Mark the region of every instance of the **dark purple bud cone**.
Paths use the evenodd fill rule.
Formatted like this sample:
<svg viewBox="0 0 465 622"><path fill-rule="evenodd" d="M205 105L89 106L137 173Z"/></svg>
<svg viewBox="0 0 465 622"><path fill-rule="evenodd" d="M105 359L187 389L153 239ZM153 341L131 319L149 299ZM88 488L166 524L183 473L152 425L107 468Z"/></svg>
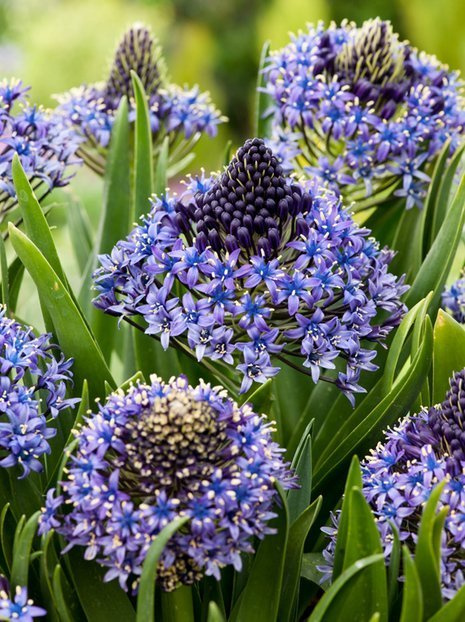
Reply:
<svg viewBox="0 0 465 622"><path fill-rule="evenodd" d="M164 63L156 40L148 27L141 24L135 24L125 32L117 48L106 87L106 97L113 99L118 99L125 95L130 98L133 94L131 75L131 69L138 75L148 96L155 95L164 81L165 73Z"/></svg>
<svg viewBox="0 0 465 622"><path fill-rule="evenodd" d="M376 18L365 21L361 28L356 30L354 39L347 42L334 59L334 72L342 80L351 85L353 91L361 101L384 102L399 101L398 91L403 93L405 89L399 89L398 84L408 82L405 69L406 53L406 47L399 42L397 34L393 30L390 22ZM391 107L387 106L382 115L386 118L392 116Z"/></svg>
<svg viewBox="0 0 465 622"><path fill-rule="evenodd" d="M436 437L439 441L442 450L450 456L450 466L455 473L461 472L462 468L462 462L465 462L465 369L453 375L450 381L450 388L444 401L437 408L431 408L428 414L428 422Z"/></svg>
<svg viewBox="0 0 465 622"><path fill-rule="evenodd" d="M288 240L291 221L299 214L311 208L311 197L295 187L291 186L275 156L262 139L255 138L249 140L240 148L214 186L204 195L196 196L197 207L193 213L194 225L197 232L196 245L202 251L206 243L218 253L227 252L240 248L245 251L244 257L252 254L263 253L266 258L277 255L279 251Z"/></svg>

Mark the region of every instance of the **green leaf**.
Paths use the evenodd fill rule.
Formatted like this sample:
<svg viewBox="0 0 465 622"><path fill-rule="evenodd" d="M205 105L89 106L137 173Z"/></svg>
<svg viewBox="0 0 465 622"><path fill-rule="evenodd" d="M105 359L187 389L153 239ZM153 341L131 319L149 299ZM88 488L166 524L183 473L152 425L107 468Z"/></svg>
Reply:
<svg viewBox="0 0 465 622"><path fill-rule="evenodd" d="M78 265L81 274L84 274L90 257L93 251L94 245L93 235L89 218L81 203L77 200L73 199L68 204L66 213L67 217L69 234Z"/></svg>
<svg viewBox="0 0 465 622"><path fill-rule="evenodd" d="M405 303L410 308L432 291L434 292L431 306L432 312L439 307L440 298L455 256L465 222L465 175L464 175L448 212L441 226L440 230L418 272L411 288L406 294Z"/></svg>
<svg viewBox="0 0 465 622"><path fill-rule="evenodd" d="M63 577L63 571L60 565L57 564L54 571L52 581L53 590L53 594L56 605L61 621L66 622L74 622L74 619L68 607L67 601L64 594L63 589L62 583Z"/></svg>
<svg viewBox="0 0 465 622"><path fill-rule="evenodd" d="M392 608L398 596L399 588L400 587L399 578L401 550L400 540L397 527L392 524L391 526L393 539L391 552L390 554L388 570L388 592L389 610Z"/></svg>
<svg viewBox="0 0 465 622"><path fill-rule="evenodd" d="M400 622L422 622L423 618L423 601L422 588L416 567L406 546L403 546L403 567L405 579L403 591L402 609L401 611Z"/></svg>
<svg viewBox="0 0 465 622"><path fill-rule="evenodd" d="M342 572L336 580L331 585L320 600L308 619L308 622L341 622L341 611L346 620L357 618L348 617L345 608L345 601L359 575L371 566L384 560L383 554L377 554L357 561L351 566Z"/></svg>
<svg viewBox="0 0 465 622"><path fill-rule="evenodd" d="M18 202L24 222L25 228L30 240L35 244L63 284L68 289L67 281L61 265L51 232L43 212L34 194L28 179L22 167L19 157L15 153L12 163L12 174L15 187L18 198Z"/></svg>
<svg viewBox="0 0 465 622"><path fill-rule="evenodd" d="M441 513L436 516L436 511L445 482L443 480L433 491L424 507L418 533L418 537L415 552L415 565L422 588L424 607L424 614L427 619L438 611L442 605L440 570L440 540L438 531L442 530L442 524L445 517Z"/></svg>
<svg viewBox="0 0 465 622"><path fill-rule="evenodd" d="M162 622L194 622L193 595L191 586L182 585L171 592L161 592L162 616ZM147 618L142 615L141 620L147 620Z"/></svg>
<svg viewBox="0 0 465 622"><path fill-rule="evenodd" d="M281 622L293 619L292 615L297 605L297 599L301 569L301 565L305 541L312 525L320 509L322 500L320 496L308 507L304 510L290 526L285 560L278 619Z"/></svg>
<svg viewBox="0 0 465 622"><path fill-rule="evenodd" d="M19 294L20 289L25 270L24 266L17 256L10 266L8 271L9 277L8 279L9 283L9 307L11 312L14 313L16 310Z"/></svg>
<svg viewBox="0 0 465 622"><path fill-rule="evenodd" d="M96 562L86 561L83 557L82 547L70 549L66 555L67 569L71 577L81 605L89 622L102 622L107 619L113 622L135 622L136 616L134 609L127 595L119 586L116 580L106 583L102 580L105 572Z"/></svg>
<svg viewBox="0 0 465 622"><path fill-rule="evenodd" d="M273 520L272 525L276 530L275 534L266 536L259 545L250 573L249 578L231 618L236 622L276 622L278 618L278 613L289 528L288 513L284 493L278 484L277 489L281 499L281 507L276 508L278 516Z"/></svg>
<svg viewBox="0 0 465 622"><path fill-rule="evenodd" d="M135 134L135 175L134 188L135 192L134 199L135 217L136 221L148 211L148 200L154 190L153 171L153 157L152 134L147 99L143 85L140 79L134 71L131 71L131 75L136 107Z"/></svg>
<svg viewBox="0 0 465 622"><path fill-rule="evenodd" d="M327 563L322 553L305 553L302 557L301 573L301 577L319 586L320 588L321 573L316 567L324 565ZM326 584L321 585L324 590Z"/></svg>
<svg viewBox="0 0 465 622"><path fill-rule="evenodd" d="M446 392L449 388L449 380L452 376L454 372L458 372L465 367L465 330L464 326L458 323L449 315L440 309L435 323L433 337L434 341L433 352L433 403L438 403L444 401Z"/></svg>
<svg viewBox="0 0 465 622"><path fill-rule="evenodd" d="M462 622L465 618L465 585L462 585L453 598L439 610L436 614L429 618L428 622ZM406 618L400 622L411 622ZM412 621L416 622L416 620Z"/></svg>
<svg viewBox="0 0 465 622"><path fill-rule="evenodd" d="M353 456L350 465L345 485L341 511L338 527L338 532L334 556L333 573L333 581L342 573L345 559L350 518L350 512L351 490L355 487L361 489L363 485L359 461L357 456Z"/></svg>
<svg viewBox="0 0 465 622"><path fill-rule="evenodd" d="M301 450L295 469L295 473L298 478L299 488L289 490L287 497L289 516L291 523L306 509L311 499L312 481L312 445L311 436L307 435Z"/></svg>
<svg viewBox="0 0 465 622"><path fill-rule="evenodd" d="M254 126L254 136L261 138L269 138L271 134L271 120L270 115L265 116L266 111L270 107L271 99L269 95L263 91L266 81L264 73L265 66L270 50L270 41L266 41L263 46L260 58L257 80L255 111Z"/></svg>
<svg viewBox="0 0 465 622"><path fill-rule="evenodd" d="M17 254L30 274L52 319L58 341L65 355L74 359L73 371L76 389L81 390L84 379L88 378L91 399L103 394L105 380L115 386L109 370L103 357L79 311L66 288L45 258L34 244L20 231L10 223L9 230L12 244Z"/></svg>
<svg viewBox="0 0 465 622"><path fill-rule="evenodd" d="M170 137L166 136L162 143L157 160L155 175L154 186L153 192L158 195L162 195L165 194L168 182L167 177L167 172L169 153L169 138Z"/></svg>
<svg viewBox="0 0 465 622"><path fill-rule="evenodd" d="M13 540L12 536L14 532L13 520L10 508L10 503L6 503L2 508L0 515L0 540L2 552L6 566L5 570L10 571L13 557Z"/></svg>
<svg viewBox="0 0 465 622"><path fill-rule="evenodd" d="M264 383L259 386L256 390L249 395L247 395L241 400L241 404L250 403L252 404L255 411L260 414L263 413L269 415L274 397L272 392L273 384L273 380L269 379Z"/></svg>
<svg viewBox="0 0 465 622"><path fill-rule="evenodd" d="M158 561L162 552L170 538L187 522L188 517L175 519L165 527L162 530L156 537L154 541L151 545L144 562L137 597L137 607L136 622L154 622L155 618L154 608L155 588L156 577Z"/></svg>
<svg viewBox="0 0 465 622"><path fill-rule="evenodd" d="M6 253L5 244L4 240L2 235L0 235L0 266L2 283L1 284L1 299L3 304L9 309L10 305L9 286L9 273Z"/></svg>
<svg viewBox="0 0 465 622"><path fill-rule="evenodd" d="M221 612L218 606L215 602L213 602L213 601L209 603L208 610L208 615L207 622L226 622L226 621Z"/></svg>
<svg viewBox="0 0 465 622"><path fill-rule="evenodd" d="M15 538L15 542L13 550L13 557L10 581L13 589L17 586L28 586L28 580L32 542L37 530L38 520L41 512L36 512L27 520L22 529L20 529L20 522L18 525L19 534Z"/></svg>
<svg viewBox="0 0 465 622"><path fill-rule="evenodd" d="M349 500L348 509L349 513L343 569L345 570L358 560L373 555L383 553L379 532L372 512L360 488L353 488L349 493ZM359 576L345 602L346 611L349 618L351 611L357 611L356 616L362 619L368 619L377 611L383 621L387 621L388 601L385 560L383 560L370 566L364 573Z"/></svg>
<svg viewBox="0 0 465 622"><path fill-rule="evenodd" d="M398 418L407 412L422 388L430 365L432 353L432 329L428 315L425 320L425 331L421 346L403 375L395 384L389 393L360 423L350 430L333 452L315 466L313 481L314 489L318 495L326 488L326 500L332 495L337 493L338 487L337 483L352 455L358 452L365 454L379 439L386 426L393 424ZM331 493L328 497L328 485ZM331 480L334 485L330 485Z"/></svg>
<svg viewBox="0 0 465 622"><path fill-rule="evenodd" d="M431 214L431 218L425 220L426 223L430 223L429 239L425 237L425 243L428 239L429 243L428 248L430 247L436 237L441 225L443 222L450 204L450 196L456 172L463 156L464 146L461 146L456 150L447 167L438 178L440 181L440 187L437 195L435 209Z"/></svg>
<svg viewBox="0 0 465 622"><path fill-rule="evenodd" d="M127 235L129 227L132 221L132 213L130 175L130 162L128 106L127 99L123 96L119 105L112 130L109 151L104 180L103 208L101 214L99 228L89 272L83 286L90 295L91 290L92 274L97 266L97 255L110 253L116 243ZM97 341L107 361L112 352L117 331L117 319L108 315L92 306L91 313L91 325ZM90 302L88 295L86 302Z"/></svg>

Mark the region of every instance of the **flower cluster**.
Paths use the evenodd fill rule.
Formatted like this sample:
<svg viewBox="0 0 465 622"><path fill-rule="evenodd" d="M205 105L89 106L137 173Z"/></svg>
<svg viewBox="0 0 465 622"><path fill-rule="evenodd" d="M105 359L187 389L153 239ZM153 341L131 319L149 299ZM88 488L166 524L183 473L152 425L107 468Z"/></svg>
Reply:
<svg viewBox="0 0 465 622"><path fill-rule="evenodd" d="M339 27L332 22L327 28L321 23L293 37L290 43L282 49L271 54L265 70L265 89L272 101L269 113L272 117L275 135L271 142L281 144L278 153L285 164L321 178L328 186L341 192L345 198L358 201L367 196L376 196L373 206L392 193L406 201L406 207L421 206L426 193L432 161L447 140L451 138L451 152L462 140L465 119L462 81L456 72L451 72L434 57L418 51L405 42L399 40L390 23L377 18L368 20L359 27L345 20Z"/></svg>
<svg viewBox="0 0 465 622"><path fill-rule="evenodd" d="M0 219L16 206L17 200L12 178L12 161L15 154L19 156L22 166L39 198L44 198L53 188L66 186L71 178L69 168L80 163L76 153L80 140L63 122L61 116L34 105L28 104L26 95L28 88L23 86L21 82L13 79L0 81Z"/></svg>
<svg viewBox="0 0 465 622"><path fill-rule="evenodd" d="M461 277L454 282L451 286L445 289L442 295L442 305L445 310L449 312L456 321L460 323L465 323L465 277Z"/></svg>
<svg viewBox="0 0 465 622"><path fill-rule="evenodd" d="M145 333L157 336L165 349L172 343L194 352L199 360L208 357L220 368L234 364L243 377L241 391L247 391L254 381L263 382L280 370L272 364L272 358L283 361L310 375L316 383L323 369L327 373L321 377L336 383L349 396L362 389L358 384L361 369L374 370L375 350L363 347L362 341L374 342L384 339L405 311L399 298L407 288L387 270L393 255L388 249L381 250L366 230L358 227L333 191L316 184L298 185L286 177L273 154L260 139L251 139L240 148L224 172L211 178L198 177L189 181L185 195L180 199L169 195L154 199L152 210L125 240L119 242L110 254L100 257L101 266L93 276L99 295L94 304L108 313L125 318L140 315L145 319ZM341 364L334 374L337 358Z"/></svg>
<svg viewBox="0 0 465 622"><path fill-rule="evenodd" d="M450 389L442 403L418 414L404 418L397 426L387 432L385 442L379 444L362 463L363 491L375 514L386 556L389 557L393 540L392 529L394 525L397 530L400 540L414 550L422 508L434 488L442 481L446 481L439 504L449 508L442 540L441 557L441 578L443 594L448 599L452 598L464 583L465 561L465 456L464 414L465 404L465 369L454 375L450 382ZM333 557L338 520L335 516L336 529L326 529L333 538L324 554L330 565ZM325 571L332 571L329 566Z"/></svg>
<svg viewBox="0 0 465 622"><path fill-rule="evenodd" d="M59 104L58 109L70 123L77 135L86 141L79 149L85 163L99 174L103 173L106 155L116 111L122 97L126 96L130 103L130 121L135 119L135 105L133 97L131 70L140 77L147 95L155 152L167 135L170 139L170 157L179 161L189 152L202 133L212 136L216 135L218 125L225 120L211 102L209 94L201 92L198 87L183 87L170 83L167 79L165 65L155 38L146 26L136 23L124 35L117 48L109 76L106 82L77 87L57 97Z"/></svg>
<svg viewBox="0 0 465 622"><path fill-rule="evenodd" d="M136 591L144 560L151 543L165 526L177 517L184 517L188 520L169 541L159 561L157 582L167 592L182 584L192 584L206 574L220 579L220 569L228 565L241 569L241 552L253 552L252 540L273 532L268 523L274 515L272 508L276 495L275 482L286 488L295 487L295 480L282 457L283 450L271 440L272 428L265 418L253 412L249 405L238 406L221 387L214 388L202 382L195 388L189 385L185 377L172 378L167 384L152 375L150 384L139 383L128 390L111 394L98 413L89 416L77 434L77 452L68 464L66 480L60 483L60 492L49 491L41 519L40 532L54 528L68 541L68 548L77 545L86 547L85 558L96 560L107 569L105 581L118 578L122 588Z"/></svg>
<svg viewBox="0 0 465 622"><path fill-rule="evenodd" d="M73 405L76 400L65 398L66 388L72 379L71 369L72 359L65 360L62 354L58 360L53 354L54 347L49 342L50 335L44 333L37 338L30 328L25 328L15 321L7 318L3 307L0 312L0 467L12 467L18 465L23 469L23 477L31 471L40 471L42 467L40 457L50 452L49 439L55 435L56 429L48 425L48 420L56 418L62 410Z"/></svg>
<svg viewBox="0 0 465 622"><path fill-rule="evenodd" d="M42 608L35 606L32 599L28 598L28 593L27 588L18 586L15 591L14 597L10 599L9 592L9 584L4 577L0 577L0 582L2 585L0 591L0 619L3 620L19 622L33 622L33 619L47 615L47 611Z"/></svg>

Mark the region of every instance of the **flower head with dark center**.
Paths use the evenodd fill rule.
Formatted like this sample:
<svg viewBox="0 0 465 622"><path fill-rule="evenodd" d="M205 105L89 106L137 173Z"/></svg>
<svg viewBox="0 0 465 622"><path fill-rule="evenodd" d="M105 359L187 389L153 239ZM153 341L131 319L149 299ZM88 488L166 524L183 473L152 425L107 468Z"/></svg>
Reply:
<svg viewBox="0 0 465 622"><path fill-rule="evenodd" d="M360 27L346 20L339 26L333 23L326 27L321 23L293 37L290 43L282 49L272 53L265 68L265 89L271 98L270 114L273 122L273 135L269 144L279 146L278 154L284 168L318 176L347 199L363 202L364 197L377 197L378 202L391 192L405 202L407 208L422 205L435 159L445 142L451 138L451 154L463 140L465 121L463 84L458 74L450 71L435 58L415 49L407 42L399 40L390 23L377 18L365 21Z"/></svg>
<svg viewBox="0 0 465 622"><path fill-rule="evenodd" d="M172 345L193 350L198 359L211 358L219 371L232 364L243 374L242 391L246 390L255 382L264 382L279 371L278 362L288 363L317 380L321 377L336 383L350 398L354 391L362 390L357 383L361 369L375 369L370 362L375 354L363 342L382 340L400 320L404 311L400 298L407 288L387 270L393 254L387 249L380 250L366 229L359 228L333 192L317 183L299 184L285 176L274 155L261 139L251 139L241 147L225 171L199 184L189 182L187 192L181 197L154 198L152 212L108 255L101 258L102 267L93 276L99 295L95 302L98 307L119 317L142 316L146 332L160 339L164 347ZM343 365L336 371L335 359Z"/></svg>
<svg viewBox="0 0 465 622"><path fill-rule="evenodd" d="M273 507L276 497L276 481L286 488L295 486L295 480L282 456L283 450L271 440L272 426L247 405L240 407L219 387L214 388L201 382L198 387L191 387L183 376L165 383L153 376L150 384L133 385L126 394L121 391L110 395L97 414L89 416L77 435L78 449L67 470L67 479L61 483L61 495L49 495L41 518L41 532L54 528L68 541L68 548L76 545L86 547L85 558L94 558L107 569L106 581L117 577L123 589L136 590L143 562L152 542L163 528L176 517L188 517L188 522L170 540L161 557L158 567L158 581L164 591L170 591L182 584L192 584L206 574L220 579L220 570L229 564L241 570L241 552L253 552L252 540L271 532L268 522L274 516Z"/></svg>
<svg viewBox="0 0 465 622"><path fill-rule="evenodd" d="M66 126L61 116L38 106L29 103L27 95L28 90L18 79L0 81L0 221L18 204L12 177L12 163L15 153L19 158L22 166L39 199L43 199L55 188L66 186L72 178L72 169L81 163L76 153L81 140Z"/></svg>
<svg viewBox="0 0 465 622"><path fill-rule="evenodd" d="M441 580L443 595L448 599L452 598L464 582L465 555L463 527L465 523L465 402L465 369L451 377L449 390L442 403L401 420L394 428L387 431L385 439L362 461L363 491L374 512L387 558L390 554L393 540L392 529L397 529L401 541L414 550L422 509L434 488L442 481L446 481L440 500L441 507L449 506L441 543ZM329 565L321 570L330 576L337 530L329 529L331 542L324 553ZM338 518L337 514L334 518L337 529Z"/></svg>
<svg viewBox="0 0 465 622"><path fill-rule="evenodd" d="M209 94L200 92L198 87L181 87L169 82L163 57L157 41L148 27L142 24L134 24L124 34L116 50L108 79L104 82L74 88L58 97L59 104L58 109L77 137L84 141L80 149L84 162L99 174L103 174L110 137L117 109L123 95L128 98L130 106L129 119L134 122L135 112L131 72L135 72L139 77L147 95L155 157L165 136L169 135L171 148L170 156L180 160L189 152L202 133L216 136L218 125L225 120L211 102Z"/></svg>
<svg viewBox="0 0 465 622"><path fill-rule="evenodd" d="M5 316L6 310L2 308L0 314L0 466L5 468L19 465L22 469L22 477L27 476L31 471L41 471L43 467L41 459L45 454L50 453L49 439L56 434L56 430L48 421L57 417L61 411L73 405L77 401L65 398L66 390L72 379L71 366L73 360L65 360L62 354L58 359L53 356L54 347L49 343L50 335L45 334L36 337L30 328L26 328Z"/></svg>

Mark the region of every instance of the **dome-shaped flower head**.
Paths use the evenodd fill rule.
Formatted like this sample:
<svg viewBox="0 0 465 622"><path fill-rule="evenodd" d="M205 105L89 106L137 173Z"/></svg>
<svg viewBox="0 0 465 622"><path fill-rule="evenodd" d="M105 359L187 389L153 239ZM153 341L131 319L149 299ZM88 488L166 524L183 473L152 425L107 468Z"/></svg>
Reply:
<svg viewBox="0 0 465 622"><path fill-rule="evenodd" d="M453 284L446 288L442 294L442 307L451 314L456 321L460 323L465 323L465 277L463 276L456 280Z"/></svg>
<svg viewBox="0 0 465 622"><path fill-rule="evenodd" d="M273 145L279 140L279 153L284 165L317 176L348 199L357 201L374 196L373 206L389 192L404 199L407 208L422 205L435 158L447 140L451 139L451 153L463 140L465 118L464 111L463 84L457 72L452 72L435 58L411 47L408 42L399 40L390 23L377 18L368 20L359 27L345 20L339 27L332 22L327 28L321 23L293 37L290 43L282 49L272 53L265 68L265 90L271 98L270 114L273 121Z"/></svg>
<svg viewBox="0 0 465 622"><path fill-rule="evenodd" d="M136 315L143 316L146 333L158 337L165 348L171 343L194 351L198 359L212 359L219 367L233 365L243 376L242 391L247 391L254 381L262 382L278 373L276 362L286 362L307 374L317 383L320 376L335 383L349 395L362 389L357 384L361 369L373 370L375 351L362 345L384 339L393 327L398 324L404 311L400 298L405 289L402 281L387 271L393 254L388 250L381 250L366 229L359 228L334 192L316 183L301 186L285 176L274 155L261 139L252 139L240 148L225 171L209 179L202 177L189 181L185 196L155 198L152 210L124 241L119 242L110 255L100 257L101 268L93 275L99 294L95 304L109 313L125 318ZM341 364L339 373L333 371L337 360Z"/></svg>
<svg viewBox="0 0 465 622"><path fill-rule="evenodd" d="M30 328L24 327L17 322L6 317L4 307L0 312L0 467L21 466L23 478L31 471L42 471L41 456L50 453L49 439L56 434L56 429L49 423L63 410L73 405L76 400L65 398L67 385L71 384L72 376L71 369L72 359L65 360L62 354L57 358L57 348L50 344L50 335L44 334L36 337Z"/></svg>
<svg viewBox="0 0 465 622"><path fill-rule="evenodd" d="M66 186L72 177L72 168L81 163L76 153L80 140L64 123L62 116L27 102L28 87L24 87L20 81L14 79L0 81L0 222L18 203L12 179L12 161L16 153L38 197L43 200L54 188Z"/></svg>
<svg viewBox="0 0 465 622"><path fill-rule="evenodd" d="M196 85L192 88L179 86L169 81L161 51L155 38L148 27L142 24L134 24L124 34L116 50L107 81L74 88L57 97L59 104L58 109L71 124L76 134L85 141L79 151L85 163L99 174L103 174L112 126L121 98L126 95L130 104L130 121L135 120L135 105L132 86L131 71L135 72L140 78L147 95L155 156L159 153L159 149L164 138L169 135L171 144L176 143L172 155L178 160L184 157L203 133L214 137L217 132L217 126L226 120L212 104L209 93L202 93Z"/></svg>
<svg viewBox="0 0 465 622"><path fill-rule="evenodd" d="M206 574L220 579L220 569L228 565L241 569L241 552L253 552L253 539L273 532L268 523L273 516L273 505L276 499L276 481L286 488L295 486L295 480L282 456L283 450L271 439L272 427L263 416L256 414L249 405L238 406L220 386L214 388L202 382L195 388L189 385L185 377L172 378L167 384L152 375L150 384L137 383L126 392L119 391L109 396L97 413L89 416L77 434L77 453L73 455L67 469L68 478L61 483L59 494L50 493L42 515L40 532L55 528L68 543L68 548L76 545L85 547L85 558L96 560L107 569L106 582L118 577L122 589L136 590L143 563L151 543L165 526L177 517L187 517L187 522L170 540L160 559L157 581L164 591L170 591L182 584L192 584Z"/></svg>
<svg viewBox="0 0 465 622"><path fill-rule="evenodd" d="M465 561L465 442L464 426L465 422L465 369L453 375L450 381L450 389L442 403L401 420L392 430L388 430L384 440L362 461L363 492L375 515L387 560L391 552L393 539L392 526L398 531L400 539L414 552L423 507L435 487L442 481L446 481L440 500L440 507L449 507L442 536L441 561L441 579L443 595L451 599L464 583ZM325 552L329 567L322 569L330 574L337 532L338 516L334 516L336 529L324 529L331 534L331 541Z"/></svg>
<svg viewBox="0 0 465 622"><path fill-rule="evenodd" d="M28 593L27 588L17 586L13 596L10 598L8 581L2 576L0 580L2 587L0 591L0 619L14 622L33 622L34 618L41 617L47 615L46 610L35 605L32 599L28 598Z"/></svg>

